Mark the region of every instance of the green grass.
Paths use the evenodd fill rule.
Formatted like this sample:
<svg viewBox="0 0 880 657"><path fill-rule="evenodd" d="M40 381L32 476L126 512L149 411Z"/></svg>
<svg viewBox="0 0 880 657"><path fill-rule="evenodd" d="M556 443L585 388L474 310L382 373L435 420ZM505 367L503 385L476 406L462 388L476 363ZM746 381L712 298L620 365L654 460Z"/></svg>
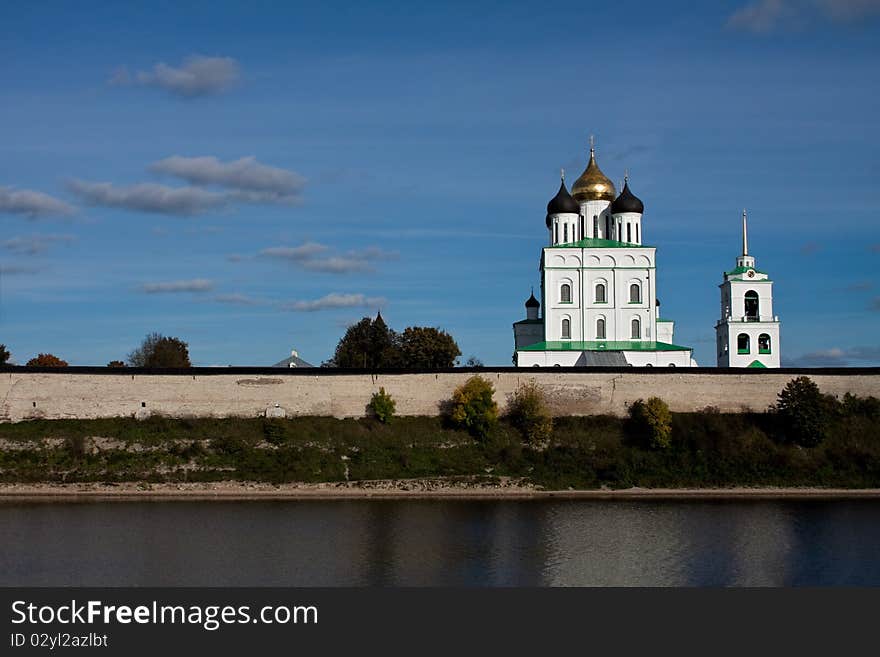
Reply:
<svg viewBox="0 0 880 657"><path fill-rule="evenodd" d="M166 419L40 420L0 425L0 440L33 442L24 450L0 450L0 482L46 482L135 481L158 482L240 480L274 482L323 482L430 477L521 477L549 489L577 488L771 486L880 487L880 425L874 409L855 410L840 414L831 421L827 440L817 447L805 448L780 442L776 416L769 414L673 413L672 445L666 450L651 449L626 420L607 416L556 418L551 444L542 450L524 445L521 434L502 420L482 441L446 426L440 418L400 417L387 426L373 419L338 419L319 417L280 419ZM117 439L113 449L94 450L89 439L94 436ZM61 439L41 444L44 438Z"/></svg>

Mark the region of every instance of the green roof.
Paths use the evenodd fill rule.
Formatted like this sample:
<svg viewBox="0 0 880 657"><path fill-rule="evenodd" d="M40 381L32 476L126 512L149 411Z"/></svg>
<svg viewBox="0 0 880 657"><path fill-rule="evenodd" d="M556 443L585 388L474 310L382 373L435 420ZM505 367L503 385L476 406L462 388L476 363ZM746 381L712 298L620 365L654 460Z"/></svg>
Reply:
<svg viewBox="0 0 880 657"><path fill-rule="evenodd" d="M541 342L521 348L520 351L691 351L691 348L661 342L649 341L551 341L547 342Z"/></svg>
<svg viewBox="0 0 880 657"><path fill-rule="evenodd" d="M764 364L757 360L753 360L748 366L748 368L767 368Z"/></svg>
<svg viewBox="0 0 880 657"><path fill-rule="evenodd" d="M750 267L737 267L732 270L724 273L729 276L732 275L742 274L752 269L757 273L765 275L769 275L767 273Z"/></svg>
<svg viewBox="0 0 880 657"><path fill-rule="evenodd" d="M669 323L673 323L674 321L675 320L659 318L656 320L659 324L660 322Z"/></svg>
<svg viewBox="0 0 880 657"><path fill-rule="evenodd" d="M651 246L631 243L626 243L613 240L600 239L596 238L585 238L578 241L562 244L554 245L546 248L656 248Z"/></svg>

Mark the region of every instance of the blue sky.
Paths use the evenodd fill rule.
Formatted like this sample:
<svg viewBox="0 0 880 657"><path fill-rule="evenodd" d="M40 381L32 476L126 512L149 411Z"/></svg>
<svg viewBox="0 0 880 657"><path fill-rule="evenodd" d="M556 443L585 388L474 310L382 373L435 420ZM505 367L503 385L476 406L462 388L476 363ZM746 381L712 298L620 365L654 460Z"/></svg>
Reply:
<svg viewBox="0 0 880 657"><path fill-rule="evenodd" d="M783 363L810 365L880 365L880 190L880 2L873 0L762 0L751 2L468 3L272 3L268 2L16 3L1 10L0 61L0 336L19 363L45 351L82 365L122 359L151 331L186 339L195 365L268 365L297 350L312 364L328 359L347 324L380 308L391 326L436 325L454 334L464 354L492 365L510 365L513 322L522 318L530 287L539 285L538 256L546 241L545 205L556 192L560 166L574 179L585 167L588 136L595 133L599 165L616 182L628 167L633 191L645 202L644 240L658 247L658 290L664 315L676 320L676 342L693 346L699 363L712 366L721 274L739 254L740 212L749 208L751 250L774 281L775 309L782 319Z"/></svg>

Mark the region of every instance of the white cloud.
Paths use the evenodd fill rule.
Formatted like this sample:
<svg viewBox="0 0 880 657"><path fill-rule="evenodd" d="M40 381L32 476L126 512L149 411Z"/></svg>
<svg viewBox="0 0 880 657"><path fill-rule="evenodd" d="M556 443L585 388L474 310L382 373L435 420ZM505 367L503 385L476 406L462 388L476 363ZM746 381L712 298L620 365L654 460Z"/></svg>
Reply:
<svg viewBox="0 0 880 657"><path fill-rule="evenodd" d="M218 295L214 297L214 301L219 303L231 305L252 306L264 304L264 301L255 297L237 293L232 294L228 294Z"/></svg>
<svg viewBox="0 0 880 657"><path fill-rule="evenodd" d="M300 312L312 312L316 311L358 307L380 307L386 304L387 300L381 297L368 297L362 294L332 293L318 299L305 301L305 300L282 304L281 309Z"/></svg>
<svg viewBox="0 0 880 657"><path fill-rule="evenodd" d="M69 189L86 203L90 205L121 208L143 212L178 215L196 215L227 204L228 200L226 195L195 187L176 188L150 183L144 183L128 186L116 186L111 183L98 183L76 180L68 182Z"/></svg>
<svg viewBox="0 0 880 657"><path fill-rule="evenodd" d="M45 253L53 244L69 244L76 239L71 235L57 234L43 234L12 238L0 242L0 246L14 253L26 255L37 255Z"/></svg>
<svg viewBox="0 0 880 657"><path fill-rule="evenodd" d="M807 353L793 360L790 365L804 367L843 367L861 364L880 364L880 346L856 346L843 349L838 347Z"/></svg>
<svg viewBox="0 0 880 657"><path fill-rule="evenodd" d="M74 213L74 208L68 204L45 193L24 189L16 189L0 185L0 213L20 214L32 219L37 217L67 215Z"/></svg>
<svg viewBox="0 0 880 657"><path fill-rule="evenodd" d="M759 34L771 32L779 28L791 25L801 26L810 22L819 23L830 21L834 23L845 23L867 19L880 13L880 0L757 0L742 7L729 16L727 23L728 28L738 29Z"/></svg>
<svg viewBox="0 0 880 657"><path fill-rule="evenodd" d="M261 250L260 255L286 260L296 266L309 271L337 274L359 272L369 272L374 270L373 263L379 260L389 260L399 257L396 252L382 250L377 247L370 247L360 250L353 250L340 254L324 255L331 250L329 246L313 242L306 242L296 247L272 247Z"/></svg>
<svg viewBox="0 0 880 657"><path fill-rule="evenodd" d="M211 291L214 286L211 280L198 278L200 279L183 280L164 282L145 283L140 288L142 292L149 294L174 293L198 293Z"/></svg>
<svg viewBox="0 0 880 657"><path fill-rule="evenodd" d="M194 55L185 59L180 66L171 66L163 62L155 64L151 70L138 72L133 76L124 68L117 69L108 82L112 85L125 85L133 83L160 88L180 98L193 98L219 94L231 88L240 79L240 66L235 59L228 57L208 57L200 55Z"/></svg>
<svg viewBox="0 0 880 657"><path fill-rule="evenodd" d="M185 157L175 155L156 162L149 168L155 172L174 176L196 185L216 185L240 192L240 199L249 202L297 202L307 180L303 177L292 171L259 163L255 157L251 156L228 162L222 162L213 156Z"/></svg>
<svg viewBox="0 0 880 657"><path fill-rule="evenodd" d="M25 265L0 265L0 275L4 276L25 275L38 273L42 268Z"/></svg>

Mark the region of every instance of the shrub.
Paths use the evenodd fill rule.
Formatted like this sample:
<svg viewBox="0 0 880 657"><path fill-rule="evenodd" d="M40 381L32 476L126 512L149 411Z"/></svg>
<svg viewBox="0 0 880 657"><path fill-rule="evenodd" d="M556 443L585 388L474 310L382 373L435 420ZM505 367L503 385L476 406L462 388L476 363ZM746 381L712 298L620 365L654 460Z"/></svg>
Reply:
<svg viewBox="0 0 880 657"><path fill-rule="evenodd" d="M369 412L377 419L384 424L389 424L394 416L396 407L396 403L392 397L384 389L384 387L380 387L380 391L373 394L367 407Z"/></svg>
<svg viewBox="0 0 880 657"><path fill-rule="evenodd" d="M11 355L7 348L5 344L0 344L0 365L7 363Z"/></svg>
<svg viewBox="0 0 880 657"><path fill-rule="evenodd" d="M775 408L782 423L783 436L787 441L806 447L818 446L826 437L828 426L834 409L837 404L833 397L823 395L816 384L808 377L802 376L791 380L779 394Z"/></svg>
<svg viewBox="0 0 880 657"><path fill-rule="evenodd" d="M44 354L42 353L37 356L29 360L26 365L29 367L68 367L68 363L52 354Z"/></svg>
<svg viewBox="0 0 880 657"><path fill-rule="evenodd" d="M497 423L498 413L497 405L493 398L494 388L490 382L477 375L468 380L454 391L449 408L449 418L453 424L468 431L477 437L484 438L492 427Z"/></svg>
<svg viewBox="0 0 880 657"><path fill-rule="evenodd" d="M263 434L266 441L267 442L273 445L279 445L285 442L286 438L285 424L284 421L276 418L266 418L263 423Z"/></svg>
<svg viewBox="0 0 880 657"><path fill-rule="evenodd" d="M663 400L657 397L651 397L646 401L638 400L631 405L629 409L630 417L637 431L648 436L651 447L657 449L665 449L671 446L672 428L672 415L668 406Z"/></svg>
<svg viewBox="0 0 880 657"><path fill-rule="evenodd" d="M507 414L510 423L522 433L526 440L533 444L548 441L552 434L553 428L553 419L547 406L543 390L535 382L528 382L519 386L508 403Z"/></svg>
<svg viewBox="0 0 880 657"><path fill-rule="evenodd" d="M125 367L125 363L123 361L119 360L112 360L105 366L108 368L123 368Z"/></svg>

